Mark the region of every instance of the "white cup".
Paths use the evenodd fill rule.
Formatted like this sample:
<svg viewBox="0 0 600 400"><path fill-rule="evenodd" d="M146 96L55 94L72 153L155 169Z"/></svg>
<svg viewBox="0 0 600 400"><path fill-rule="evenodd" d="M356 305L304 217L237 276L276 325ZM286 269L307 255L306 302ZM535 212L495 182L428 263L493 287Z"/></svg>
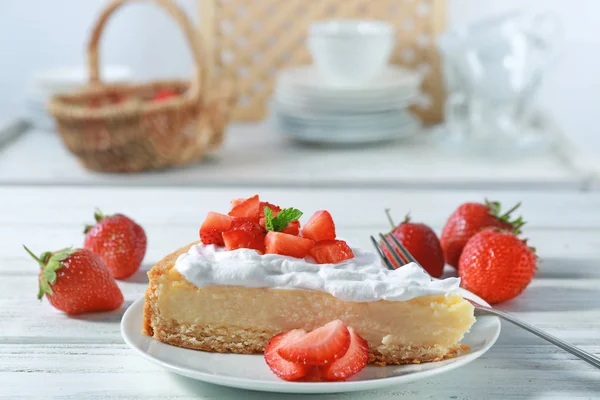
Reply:
<svg viewBox="0 0 600 400"><path fill-rule="evenodd" d="M359 85L364 84L377 76L384 68L388 61L395 44L395 33L392 25L382 21L356 20L334 20L313 23L310 27L307 44L319 72L330 82L337 85Z"/></svg>

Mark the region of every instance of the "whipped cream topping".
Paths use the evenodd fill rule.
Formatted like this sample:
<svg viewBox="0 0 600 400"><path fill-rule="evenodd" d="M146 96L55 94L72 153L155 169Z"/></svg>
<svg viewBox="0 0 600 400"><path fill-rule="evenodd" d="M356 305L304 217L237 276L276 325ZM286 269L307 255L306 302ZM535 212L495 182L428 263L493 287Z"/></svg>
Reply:
<svg viewBox="0 0 600 400"><path fill-rule="evenodd" d="M256 288L305 289L326 292L343 301L366 302L379 300L398 301L405 301L419 296L447 294L457 291L460 282L459 278L449 278L442 280L432 280L419 266L411 263L393 271L382 267L379 257L375 253L353 249L355 257L336 264L318 264L310 257L302 259L274 254L262 254L250 249L241 249L230 251L211 245L206 246L199 244L191 247L188 252L179 256L176 262L175 267L187 281L198 287L211 286L239 286Z"/></svg>

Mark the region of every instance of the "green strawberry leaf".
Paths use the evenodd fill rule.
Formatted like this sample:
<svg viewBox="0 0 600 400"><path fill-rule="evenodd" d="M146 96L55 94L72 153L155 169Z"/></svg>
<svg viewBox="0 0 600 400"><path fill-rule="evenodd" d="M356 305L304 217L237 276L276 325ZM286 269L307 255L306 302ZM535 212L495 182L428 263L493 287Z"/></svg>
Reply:
<svg viewBox="0 0 600 400"><path fill-rule="evenodd" d="M38 299L43 299L44 294L55 295L51 285L55 284L57 279L57 275L56 271L62 268L62 262L74 251L70 248L65 248L55 252L43 252L39 258L32 253L26 246L23 246L27 253L40 265L39 282L39 288L37 296Z"/></svg>
<svg viewBox="0 0 600 400"><path fill-rule="evenodd" d="M279 212L277 216L273 220L273 226L276 231L283 231L287 227L289 223L299 219L303 214L300 210L293 208L286 208Z"/></svg>
<svg viewBox="0 0 600 400"><path fill-rule="evenodd" d="M43 272L43 277L48 283L53 284L56 282L57 276L55 270L51 269L44 269Z"/></svg>
<svg viewBox="0 0 600 400"><path fill-rule="evenodd" d="M265 217L265 226L268 231L272 231L281 232L287 227L289 223L299 219L303 214L300 210L293 208L287 208L282 210L278 213L276 217L272 217L272 211L269 207L265 207L264 211Z"/></svg>

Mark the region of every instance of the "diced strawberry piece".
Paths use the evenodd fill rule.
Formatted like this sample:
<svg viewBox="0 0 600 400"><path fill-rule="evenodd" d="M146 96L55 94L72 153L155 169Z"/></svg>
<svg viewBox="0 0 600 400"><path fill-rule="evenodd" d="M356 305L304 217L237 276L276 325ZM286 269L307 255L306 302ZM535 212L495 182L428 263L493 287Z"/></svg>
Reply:
<svg viewBox="0 0 600 400"><path fill-rule="evenodd" d="M287 234L294 235L298 235L300 231L300 222L297 220L290 222L287 226L282 232Z"/></svg>
<svg viewBox="0 0 600 400"><path fill-rule="evenodd" d="M315 212L302 229L302 233L303 237L311 239L317 242L325 240L333 240L336 238L335 225L332 216L328 211L323 210Z"/></svg>
<svg viewBox="0 0 600 400"><path fill-rule="evenodd" d="M245 200L231 209L231 210L228 214L229 216L241 218L246 218L255 222L259 222L259 207L260 203L258 194L254 196Z"/></svg>
<svg viewBox="0 0 600 400"><path fill-rule="evenodd" d="M233 220L230 216L214 212L209 212L205 220L200 229L200 238L203 244L208 245L212 244L220 246L224 245L222 233L230 229Z"/></svg>
<svg viewBox="0 0 600 400"><path fill-rule="evenodd" d="M259 224L255 222L245 218L234 218L230 227L230 230L239 230L248 232L254 234L258 234L262 235L263 239L266 232Z"/></svg>
<svg viewBox="0 0 600 400"><path fill-rule="evenodd" d="M345 355L350 345L351 339L349 331L342 321L338 320L334 320L325 325L310 332L289 343L284 344L279 348L278 353L283 359L291 362L312 365L322 365L331 363Z"/></svg>
<svg viewBox="0 0 600 400"><path fill-rule="evenodd" d="M367 365L369 357L368 342L360 336L353 328L349 327L348 330L350 334L350 344L348 349L342 357L329 364L320 367L322 373L325 378L329 380L344 380L357 373L363 369Z"/></svg>
<svg viewBox="0 0 600 400"><path fill-rule="evenodd" d="M265 349L264 356L266 363L273 372L282 379L290 381L299 379L307 375L311 368L309 365L298 364L284 360L278 353L279 348L290 343L292 343L306 335L304 330L297 329L288 332L279 334L271 338Z"/></svg>
<svg viewBox="0 0 600 400"><path fill-rule="evenodd" d="M264 216L264 209L265 207L269 207L273 212L273 217L274 217L282 210L279 206L266 202L260 202L259 213L259 217L263 218Z"/></svg>
<svg viewBox="0 0 600 400"><path fill-rule="evenodd" d="M280 232L269 231L266 236L265 241L266 253L268 253L290 256L298 258L303 258L307 256L310 250L315 245L312 240Z"/></svg>
<svg viewBox="0 0 600 400"><path fill-rule="evenodd" d="M247 199L241 198L236 198L231 201L231 209L235 208L238 205L245 201Z"/></svg>
<svg viewBox="0 0 600 400"><path fill-rule="evenodd" d="M235 250L241 248L255 249L263 254L265 250L264 239L265 236L264 233L256 235L246 231L242 230L230 230L223 233L222 236L225 246L227 250Z"/></svg>
<svg viewBox="0 0 600 400"><path fill-rule="evenodd" d="M354 258L354 253L344 240L324 240L316 243L309 253L315 260L318 264L334 263L338 263L347 259Z"/></svg>

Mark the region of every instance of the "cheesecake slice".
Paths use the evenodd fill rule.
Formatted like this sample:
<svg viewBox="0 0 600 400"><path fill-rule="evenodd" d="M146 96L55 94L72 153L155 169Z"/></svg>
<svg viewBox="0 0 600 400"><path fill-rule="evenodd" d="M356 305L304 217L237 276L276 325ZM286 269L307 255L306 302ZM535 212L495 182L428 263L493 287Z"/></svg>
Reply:
<svg viewBox="0 0 600 400"><path fill-rule="evenodd" d="M453 357L469 349L459 342L475 321L473 306L457 293L459 280L454 278L434 282L416 265L410 264L393 271L383 268L375 254L354 249L353 258L338 263L318 264L313 261L277 254L262 254L253 249L241 248L230 251L217 246L194 242L161 259L149 272L149 285L145 297L143 332L165 343L186 348L213 352L251 354L263 352L268 342L274 335L298 328L310 331L338 318L361 335L369 344L369 362L381 365L431 362Z"/></svg>

